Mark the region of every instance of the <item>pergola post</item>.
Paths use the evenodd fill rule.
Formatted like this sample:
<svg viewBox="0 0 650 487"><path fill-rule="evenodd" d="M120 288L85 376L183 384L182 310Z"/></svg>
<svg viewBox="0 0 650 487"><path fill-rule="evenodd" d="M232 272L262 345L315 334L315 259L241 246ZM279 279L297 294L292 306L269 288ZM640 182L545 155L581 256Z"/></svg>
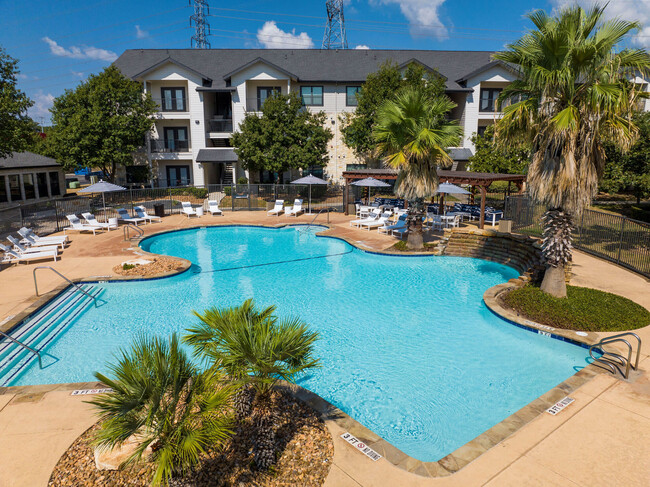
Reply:
<svg viewBox="0 0 650 487"><path fill-rule="evenodd" d="M480 188L481 193L480 214L479 228L482 229L484 228L485 218L485 208L486 198L487 188L483 185L481 185Z"/></svg>
<svg viewBox="0 0 650 487"><path fill-rule="evenodd" d="M349 215L348 206L349 208L350 188L349 183L349 179L345 179L344 201L344 213L346 216Z"/></svg>

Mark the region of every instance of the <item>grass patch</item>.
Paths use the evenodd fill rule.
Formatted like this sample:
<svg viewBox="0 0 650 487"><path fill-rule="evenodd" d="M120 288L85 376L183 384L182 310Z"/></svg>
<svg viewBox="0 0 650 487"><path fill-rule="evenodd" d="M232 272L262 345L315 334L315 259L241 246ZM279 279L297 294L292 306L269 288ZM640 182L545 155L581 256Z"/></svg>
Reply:
<svg viewBox="0 0 650 487"><path fill-rule="evenodd" d="M594 205L594 208L600 211L624 216L633 219L646 222L650 222L650 202L642 202L638 204L625 203Z"/></svg>
<svg viewBox="0 0 650 487"><path fill-rule="evenodd" d="M538 286L528 285L512 291L505 295L504 300L505 304L531 320L558 328L596 332L613 331L622 331L641 328L650 324L650 311L628 299L621 296L589 288L573 286L567 286L567 299L561 299L553 297L541 291Z"/></svg>

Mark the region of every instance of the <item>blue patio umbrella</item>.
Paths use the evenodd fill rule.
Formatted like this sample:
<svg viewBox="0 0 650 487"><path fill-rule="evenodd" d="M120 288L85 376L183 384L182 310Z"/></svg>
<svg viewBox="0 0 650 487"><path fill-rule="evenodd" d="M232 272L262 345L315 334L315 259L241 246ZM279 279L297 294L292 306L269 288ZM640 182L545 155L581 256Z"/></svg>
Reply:
<svg viewBox="0 0 650 487"><path fill-rule="evenodd" d="M104 193L109 192L122 191L126 190L126 188L101 180L77 192L90 194L95 193L102 193L102 198L103 206L104 220L106 220L106 211L105 198Z"/></svg>
<svg viewBox="0 0 650 487"><path fill-rule="evenodd" d="M291 182L290 184L300 184L309 186L309 214L311 214L311 186L315 184L320 185L326 185L329 183L324 180L314 176L310 174L310 175L300 178Z"/></svg>

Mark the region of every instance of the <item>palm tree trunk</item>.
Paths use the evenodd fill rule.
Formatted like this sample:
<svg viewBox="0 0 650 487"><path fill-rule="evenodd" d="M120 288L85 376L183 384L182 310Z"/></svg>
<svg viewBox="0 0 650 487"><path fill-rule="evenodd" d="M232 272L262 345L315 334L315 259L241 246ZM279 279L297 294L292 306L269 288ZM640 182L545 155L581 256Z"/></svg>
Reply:
<svg viewBox="0 0 650 487"><path fill-rule="evenodd" d="M541 290L557 298L566 298L566 290L565 267L567 263L571 261L573 219L571 215L560 208L551 208L545 214L543 218L544 225L543 236L542 249L546 262L546 269L541 286Z"/></svg>
<svg viewBox="0 0 650 487"><path fill-rule="evenodd" d="M413 202L409 202L406 223L408 228L407 241L407 248L413 250L421 250L424 248L423 233L423 204L421 198Z"/></svg>

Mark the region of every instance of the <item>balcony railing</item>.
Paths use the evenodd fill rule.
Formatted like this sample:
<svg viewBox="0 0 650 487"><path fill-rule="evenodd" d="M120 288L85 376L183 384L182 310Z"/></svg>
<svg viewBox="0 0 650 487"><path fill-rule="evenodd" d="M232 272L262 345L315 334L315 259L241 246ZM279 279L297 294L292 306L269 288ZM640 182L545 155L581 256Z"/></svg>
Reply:
<svg viewBox="0 0 650 487"><path fill-rule="evenodd" d="M170 98L152 97L154 101L159 107L159 112L168 113L187 113L189 110L186 98Z"/></svg>
<svg viewBox="0 0 650 487"><path fill-rule="evenodd" d="M150 151L153 153L180 153L189 152L190 149L189 140L171 139L162 140L160 139L154 139L150 141Z"/></svg>
<svg viewBox="0 0 650 487"><path fill-rule="evenodd" d="M233 119L220 119L218 120L209 120L209 132L233 132Z"/></svg>

